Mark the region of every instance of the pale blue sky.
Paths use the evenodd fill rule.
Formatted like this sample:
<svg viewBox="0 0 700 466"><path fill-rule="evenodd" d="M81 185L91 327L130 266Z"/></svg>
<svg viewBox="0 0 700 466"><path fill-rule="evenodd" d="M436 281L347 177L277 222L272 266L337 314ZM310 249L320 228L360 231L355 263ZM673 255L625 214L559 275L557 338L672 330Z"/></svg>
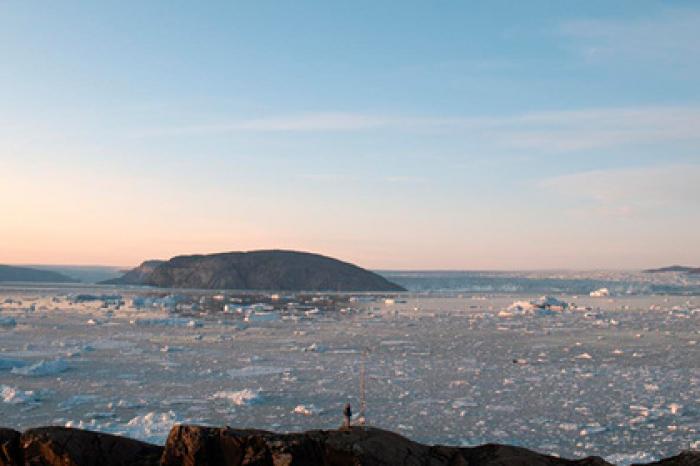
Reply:
<svg viewBox="0 0 700 466"><path fill-rule="evenodd" d="M184 253L279 247L317 251L374 268L636 268L678 262L700 264L700 4L691 1L368 2L41 2L0 0L0 263L96 263L122 265Z"/></svg>

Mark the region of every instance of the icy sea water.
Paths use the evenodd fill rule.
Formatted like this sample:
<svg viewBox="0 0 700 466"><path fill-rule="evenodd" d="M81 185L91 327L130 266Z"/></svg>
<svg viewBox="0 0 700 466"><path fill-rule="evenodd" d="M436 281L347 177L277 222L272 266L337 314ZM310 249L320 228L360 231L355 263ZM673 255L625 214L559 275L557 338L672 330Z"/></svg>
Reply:
<svg viewBox="0 0 700 466"><path fill-rule="evenodd" d="M558 299L574 304L566 311L505 316L499 313L514 301L536 299L534 294L448 295L405 295L386 303L383 297L361 297L354 311L340 313L289 309L273 320L268 312L247 320L242 314L184 310L165 298L146 307L133 306L146 291L116 290L124 305L100 301L76 302L71 290L35 288L5 288L0 290L0 424L17 428L51 424L79 426L161 442L175 422L194 422L289 431L339 426L343 404L349 400L357 409L362 352L367 350L367 421L423 442L468 445L490 442L510 443L568 457L600 455L624 464L671 455L699 444L700 425L700 296L647 295L599 298L557 294Z"/></svg>

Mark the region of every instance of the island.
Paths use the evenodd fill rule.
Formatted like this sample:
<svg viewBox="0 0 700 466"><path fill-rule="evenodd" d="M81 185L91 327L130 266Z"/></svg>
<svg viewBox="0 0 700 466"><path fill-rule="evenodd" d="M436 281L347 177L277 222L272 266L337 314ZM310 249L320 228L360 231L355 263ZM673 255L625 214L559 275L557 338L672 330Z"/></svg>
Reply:
<svg viewBox="0 0 700 466"><path fill-rule="evenodd" d="M656 273L677 272L691 274L700 274L700 267L696 267L677 265L673 265L671 266L663 267L661 268L649 269L642 271L645 273Z"/></svg>
<svg viewBox="0 0 700 466"><path fill-rule="evenodd" d="M77 280L57 272L32 268L6 265L0 265L0 282L31 282L54 283L72 283L77 282Z"/></svg>
<svg viewBox="0 0 700 466"><path fill-rule="evenodd" d="M355 292L402 292L404 288L375 273L349 263L315 253L285 250L259 250L246 252L230 252L202 255L186 255L174 257L166 261L147 261L116 279L106 280L102 284L119 285L144 285L165 288L296 291Z"/></svg>

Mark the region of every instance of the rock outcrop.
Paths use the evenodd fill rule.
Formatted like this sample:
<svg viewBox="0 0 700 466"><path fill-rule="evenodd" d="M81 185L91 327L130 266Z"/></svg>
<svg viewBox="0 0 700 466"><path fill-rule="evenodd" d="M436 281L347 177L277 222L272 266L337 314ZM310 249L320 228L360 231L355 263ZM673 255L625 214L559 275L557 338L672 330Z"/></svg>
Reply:
<svg viewBox="0 0 700 466"><path fill-rule="evenodd" d="M20 446L20 440L21 434L13 429L0 428L0 466L12 466L21 464L22 458L22 454Z"/></svg>
<svg viewBox="0 0 700 466"><path fill-rule="evenodd" d="M700 451L686 451L675 456L658 461L659 462L647 463L646 465L636 464L631 465L633 466L696 466L700 465Z"/></svg>
<svg viewBox="0 0 700 466"><path fill-rule="evenodd" d="M337 430L318 430L299 433L279 434L262 430L221 428L179 424L172 429L164 447L154 445L115 435L61 427L47 427L30 429L22 434L11 429L0 428L0 466L264 466L360 466L609 466L607 462L598 457L569 460L537 453L524 448L502 445L490 444L474 447L429 446L415 442L392 432L370 427L355 427ZM651 464L665 466L700 466L700 452L688 452Z"/></svg>
<svg viewBox="0 0 700 466"><path fill-rule="evenodd" d="M120 277L102 281L101 284L116 285L143 285L147 276L152 273L160 265L165 261L159 260L148 260L133 269L127 271Z"/></svg>
<svg viewBox="0 0 700 466"><path fill-rule="evenodd" d="M23 434L5 429L0 429L0 466L155 466L159 465L163 447L120 436L63 427L43 427L27 430Z"/></svg>
<svg viewBox="0 0 700 466"><path fill-rule="evenodd" d="M212 464L227 466L337 465L341 466L364 465L369 466L408 465L455 466L507 466L551 466L579 465L588 466L609 465L603 459L594 457L575 461L544 455L519 447L492 445L469 448L438 446L429 446L414 442L397 434L379 429L366 427L325 431L311 431L303 433L280 434L264 431L182 425L174 427L168 438L162 460L162 466L190 466Z"/></svg>
<svg viewBox="0 0 700 466"><path fill-rule="evenodd" d="M278 250L264 250L266 251L236 252L202 255L178 256L164 262L148 261L117 279L109 280L104 284L137 284L169 288L260 290L299 291L378 291L383 292L405 291L402 287L391 282L377 274L354 265L321 255L303 252Z"/></svg>

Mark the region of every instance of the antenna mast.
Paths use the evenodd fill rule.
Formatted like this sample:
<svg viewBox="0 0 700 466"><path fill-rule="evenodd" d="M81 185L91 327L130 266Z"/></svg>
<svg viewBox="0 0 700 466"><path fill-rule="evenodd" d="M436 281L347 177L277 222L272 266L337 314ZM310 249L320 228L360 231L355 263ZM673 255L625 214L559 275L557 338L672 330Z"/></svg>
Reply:
<svg viewBox="0 0 700 466"><path fill-rule="evenodd" d="M360 407L358 419L358 423L363 426L366 422L366 362L369 351L369 348L365 347L363 351L361 360L360 369L360 382L359 386L360 394Z"/></svg>

